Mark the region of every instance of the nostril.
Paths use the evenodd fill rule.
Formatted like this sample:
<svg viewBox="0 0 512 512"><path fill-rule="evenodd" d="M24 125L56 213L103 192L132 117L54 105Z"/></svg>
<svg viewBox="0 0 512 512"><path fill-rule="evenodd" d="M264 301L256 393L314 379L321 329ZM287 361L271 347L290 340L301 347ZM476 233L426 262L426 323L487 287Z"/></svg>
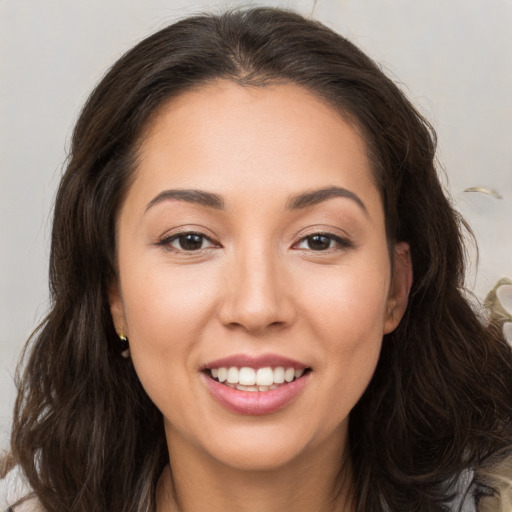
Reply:
<svg viewBox="0 0 512 512"><path fill-rule="evenodd" d="M231 330L241 329L247 332L260 334L270 330L279 330L292 323L295 317L296 313L292 298L282 290L277 290L275 286L276 278L256 276L252 266L250 278L238 278L233 275L227 279L226 290L219 301L218 317L223 326Z"/></svg>

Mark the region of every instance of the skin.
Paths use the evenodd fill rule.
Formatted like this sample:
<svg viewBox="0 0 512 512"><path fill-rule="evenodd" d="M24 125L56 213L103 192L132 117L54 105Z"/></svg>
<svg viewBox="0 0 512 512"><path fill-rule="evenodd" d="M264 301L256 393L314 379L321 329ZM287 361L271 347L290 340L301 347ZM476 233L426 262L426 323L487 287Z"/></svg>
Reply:
<svg viewBox="0 0 512 512"><path fill-rule="evenodd" d="M373 180L364 142L356 130L324 102L295 84L246 88L224 80L187 92L164 105L144 135L136 176L119 213L117 228L119 278L110 291L111 312L117 331L128 336L133 364L145 390L163 414L172 470L163 472L157 493L158 510L255 512L352 510L350 466L346 448L348 416L367 386L376 367L383 336L395 328L403 315L411 282L410 254L405 242L389 248L386 238L382 200ZM207 362L234 354L270 354L288 357L312 367L306 386L292 402L275 413L256 416L238 414L218 404L205 385L201 369ZM222 195L223 210L178 199L161 199L163 190L196 189ZM310 206L291 210L286 205L292 196L330 187L347 189L354 197L331 197ZM203 233L198 250L185 250L174 234L188 231ZM310 242L316 233L329 233L321 249ZM341 461L346 460L341 487L336 489Z"/></svg>

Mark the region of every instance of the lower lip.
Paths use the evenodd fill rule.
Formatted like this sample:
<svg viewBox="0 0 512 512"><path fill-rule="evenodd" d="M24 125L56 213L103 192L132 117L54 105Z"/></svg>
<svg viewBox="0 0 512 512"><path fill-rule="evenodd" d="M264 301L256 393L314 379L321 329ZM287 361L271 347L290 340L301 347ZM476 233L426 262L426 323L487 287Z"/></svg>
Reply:
<svg viewBox="0 0 512 512"><path fill-rule="evenodd" d="M250 415L262 415L274 413L284 408L297 397L304 388L309 379L309 373L292 382L282 385L275 389L262 392L257 391L253 392L237 390L220 383L204 374L203 377L207 386L214 397L219 403L228 409L239 414Z"/></svg>

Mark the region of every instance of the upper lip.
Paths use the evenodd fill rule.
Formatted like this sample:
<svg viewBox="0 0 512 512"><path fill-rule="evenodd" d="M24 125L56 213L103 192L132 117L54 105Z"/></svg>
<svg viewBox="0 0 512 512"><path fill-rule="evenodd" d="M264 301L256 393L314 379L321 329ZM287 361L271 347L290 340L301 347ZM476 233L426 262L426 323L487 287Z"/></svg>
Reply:
<svg viewBox="0 0 512 512"><path fill-rule="evenodd" d="M256 356L247 354L236 354L214 360L203 365L202 370L225 367L235 367L239 368L244 367L248 367L256 369L266 367L279 367L299 369L305 369L309 367L308 365L299 361L290 358L275 354L264 354Z"/></svg>

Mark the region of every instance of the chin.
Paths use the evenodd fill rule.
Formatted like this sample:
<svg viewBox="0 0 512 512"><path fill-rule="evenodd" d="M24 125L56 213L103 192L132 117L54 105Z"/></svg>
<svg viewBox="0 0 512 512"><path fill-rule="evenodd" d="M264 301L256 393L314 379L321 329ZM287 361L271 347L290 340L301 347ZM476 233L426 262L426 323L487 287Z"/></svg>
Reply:
<svg viewBox="0 0 512 512"><path fill-rule="evenodd" d="M276 442L267 442L263 444L247 443L238 443L236 442L232 445L212 454L221 463L239 471L254 472L268 472L277 471L293 463L300 458L302 452L298 446Z"/></svg>
<svg viewBox="0 0 512 512"><path fill-rule="evenodd" d="M242 471L259 471L263 472L276 471L292 464L298 464L302 458L318 452L322 445L329 446L330 453L340 447L340 441L344 438L337 428L333 433L326 430L315 431L314 427L305 425L302 429L295 423L295 427L287 422L280 425L255 425L251 428L240 425L225 430L218 436L210 435L203 449L209 452L210 457L228 467Z"/></svg>

